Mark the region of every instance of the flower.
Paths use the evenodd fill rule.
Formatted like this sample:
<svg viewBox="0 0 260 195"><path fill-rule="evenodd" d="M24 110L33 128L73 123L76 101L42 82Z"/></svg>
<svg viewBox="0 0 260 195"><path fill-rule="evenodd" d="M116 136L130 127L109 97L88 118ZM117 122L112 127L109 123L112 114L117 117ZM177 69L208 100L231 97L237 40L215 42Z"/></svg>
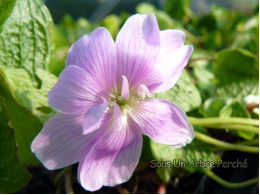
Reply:
<svg viewBox="0 0 260 195"><path fill-rule="evenodd" d="M184 32L177 30L168 30L160 31L155 16L151 15L135 15L129 18L123 26L114 42L106 28L98 28L89 35L85 35L74 44L69 51L65 67L58 81L48 95L48 101L50 106L58 111L56 115L47 121L41 131L30 146L32 150L48 170L58 169L79 162L78 173L78 180L84 188L90 191L98 190L103 186L113 186L125 182L131 177L140 157L142 145L142 134L147 136L160 143L180 147L190 142L194 136L194 131L187 119L185 112L176 105L165 100L151 98L152 94L170 89L177 81L193 50L192 46L184 45L185 37Z"/></svg>

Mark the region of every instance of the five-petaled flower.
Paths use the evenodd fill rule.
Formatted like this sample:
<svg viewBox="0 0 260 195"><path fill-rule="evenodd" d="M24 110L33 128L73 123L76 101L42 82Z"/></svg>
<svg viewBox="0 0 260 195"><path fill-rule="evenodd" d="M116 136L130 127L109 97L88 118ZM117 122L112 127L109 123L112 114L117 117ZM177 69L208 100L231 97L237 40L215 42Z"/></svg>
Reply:
<svg viewBox="0 0 260 195"><path fill-rule="evenodd" d="M194 131L187 119L185 112L173 103L160 99L152 99L152 94L170 89L177 81L193 50L192 46L184 45L185 37L184 32L177 30L168 30L160 31L155 16L151 15L135 15L129 18L123 26L114 42L106 28L98 28L89 35L85 35L72 46L67 57L66 66L56 84L50 92L48 96L49 105L58 111L56 115L47 121L42 130L32 143L31 149L41 161L45 167L52 170L61 168L79 162L78 173L78 180L85 189L92 191L97 190L103 186L113 186L126 181L130 178L139 160L142 146L142 134L147 136L159 143L180 147L190 142L194 136Z"/></svg>

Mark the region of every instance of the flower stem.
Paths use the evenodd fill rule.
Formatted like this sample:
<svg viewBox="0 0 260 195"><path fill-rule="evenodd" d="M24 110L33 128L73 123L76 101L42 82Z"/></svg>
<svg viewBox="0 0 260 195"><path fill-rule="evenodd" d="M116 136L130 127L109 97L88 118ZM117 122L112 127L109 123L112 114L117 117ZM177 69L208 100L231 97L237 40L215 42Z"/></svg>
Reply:
<svg viewBox="0 0 260 195"><path fill-rule="evenodd" d="M197 61L213 61L217 60L211 57L196 57L198 58L194 58L190 60L189 64L192 64Z"/></svg>
<svg viewBox="0 0 260 195"><path fill-rule="evenodd" d="M259 153L259 148L257 147L248 146L237 144L233 144L222 141L216 139L201 133L197 132L195 132L195 137L201 141L206 143L214 145L220 148L222 148L228 150L233 150L246 152L253 153Z"/></svg>
<svg viewBox="0 0 260 195"><path fill-rule="evenodd" d="M63 177L70 167L65 167L67 168L64 168L60 171L59 172L54 179L55 184L56 183L60 181L59 180Z"/></svg>
<svg viewBox="0 0 260 195"><path fill-rule="evenodd" d="M259 134L259 128L255 126L259 125L259 120L254 119L238 118L234 117L226 118L200 118L188 117L188 118L192 125L197 125L210 128L221 129L229 129L242 131L253 132L251 133Z"/></svg>
<svg viewBox="0 0 260 195"><path fill-rule="evenodd" d="M248 186L253 184L258 183L259 179L258 177L251 179L248 180L243 182L239 182L235 183L229 182L221 178L215 174L210 170L206 170L205 173L207 176L216 182L226 187L231 188L239 188Z"/></svg>
<svg viewBox="0 0 260 195"><path fill-rule="evenodd" d="M259 145L259 139L254 139L256 140L246 140L238 142L236 142L236 144L241 145L249 145L247 146ZM221 148L215 147L217 148L212 148L213 151L223 151L223 149Z"/></svg>
<svg viewBox="0 0 260 195"><path fill-rule="evenodd" d="M257 134L259 134L259 129L253 126L247 125L233 124L217 125L212 125L204 124L206 125L202 125L205 127L217 129L224 129L222 130L229 129L241 131L245 131Z"/></svg>
<svg viewBox="0 0 260 195"><path fill-rule="evenodd" d="M116 185L118 186L115 186L116 190L121 194L130 194L130 192L121 186L120 185Z"/></svg>
<svg viewBox="0 0 260 195"><path fill-rule="evenodd" d="M202 118L188 117L188 118L192 125L202 125L200 126L209 125L218 125L231 124L235 124L250 125L259 126L259 120L255 119L250 119L234 117L226 118L213 117L209 118Z"/></svg>
<svg viewBox="0 0 260 195"><path fill-rule="evenodd" d="M256 139L252 140L246 140L238 142L237 143L237 144L248 145L259 145L259 139Z"/></svg>
<svg viewBox="0 0 260 195"><path fill-rule="evenodd" d="M69 167L66 172L65 175L65 188L66 194L74 194L73 187L72 188L71 173L72 172L71 167Z"/></svg>

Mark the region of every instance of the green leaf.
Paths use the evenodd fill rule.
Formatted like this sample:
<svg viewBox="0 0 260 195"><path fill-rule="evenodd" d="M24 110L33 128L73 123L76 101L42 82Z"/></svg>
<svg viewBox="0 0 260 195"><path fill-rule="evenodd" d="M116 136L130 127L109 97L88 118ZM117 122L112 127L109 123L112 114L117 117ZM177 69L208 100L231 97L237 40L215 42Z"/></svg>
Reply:
<svg viewBox="0 0 260 195"><path fill-rule="evenodd" d="M151 150L154 158L158 163L161 167L158 168L163 170L157 170L158 175L165 181L169 181L169 176L172 176L176 169L180 168L185 170L189 172L203 172L206 170L212 168L209 166L195 166L195 163L200 161L207 162L216 162L217 157L208 145L198 141L199 140L194 140L183 148L175 148L172 146L157 143L151 140L150 142L151 146ZM195 127L197 131L206 131L199 127ZM151 166L155 164L151 162Z"/></svg>
<svg viewBox="0 0 260 195"><path fill-rule="evenodd" d="M150 145L150 138L146 136L143 136L143 144L141 156L139 162L146 162L152 160L152 155Z"/></svg>
<svg viewBox="0 0 260 195"><path fill-rule="evenodd" d="M228 98L220 97L213 97L215 98L211 98L207 99L199 109L199 113L203 115L205 117L218 117L221 110L224 107L232 102L232 99Z"/></svg>
<svg viewBox="0 0 260 195"><path fill-rule="evenodd" d="M14 140L12 132L9 126L8 125L8 118L5 111L3 98L2 100L0 97L0 141L1 139L0 148L1 157L0 160L0 193L14 193L23 187L29 182L31 178L31 174L21 165L18 158L17 159L16 150L16 144Z"/></svg>
<svg viewBox="0 0 260 195"><path fill-rule="evenodd" d="M71 43L68 43L68 40L63 33L59 26L55 26L52 32L52 37L51 37L54 44L54 48L53 55L51 61L49 65L49 71L57 76L59 76L60 72L64 69L65 65L65 62L68 51L70 47Z"/></svg>
<svg viewBox="0 0 260 195"><path fill-rule="evenodd" d="M70 15L66 14L62 19L60 23L54 27L54 35L53 40L55 44L55 49L65 47L70 47L76 40L80 38L84 35L90 33L96 26L91 23L86 19L84 18L79 18L76 22Z"/></svg>
<svg viewBox="0 0 260 195"><path fill-rule="evenodd" d="M259 15L254 15L253 17L249 18L246 22L242 24L239 31L236 35L235 39L232 45L232 47L246 49L253 53L258 53L259 49Z"/></svg>
<svg viewBox="0 0 260 195"><path fill-rule="evenodd" d="M171 18L168 14L162 11L159 11L159 10L155 12L155 15L157 19L159 27L161 30L174 29L178 29L183 28L183 24L180 22ZM188 39L190 39L189 34L187 34Z"/></svg>
<svg viewBox="0 0 260 195"><path fill-rule="evenodd" d="M219 88L217 92L219 95L224 96L232 97L241 99L246 96L250 94L258 94L259 79L258 74L259 70L258 61L256 57L248 51L241 49L227 49L219 52L216 57L217 60L214 64L213 70L216 76L220 82L219 84Z"/></svg>
<svg viewBox="0 0 260 195"><path fill-rule="evenodd" d="M164 4L163 8L168 14L174 18L180 19L185 22L187 22L189 18L193 16L193 14L190 8L190 0L181 0L183 1L177 0L167 0Z"/></svg>
<svg viewBox="0 0 260 195"><path fill-rule="evenodd" d="M53 75L43 70L36 70L35 73L41 83L41 88L39 89L34 88L33 81L30 77L29 73L23 69L16 68L10 67L6 67L0 66L0 80L4 81L4 86L1 87L8 90L7 94L11 94L11 97L20 105L26 108L43 123L49 118L56 113L48 106L47 99L47 94L55 84L57 80L56 76ZM0 95L2 95L0 91Z"/></svg>
<svg viewBox="0 0 260 195"><path fill-rule="evenodd" d="M223 39L223 33L222 35L220 31L215 31L207 33L206 33L205 37L205 41L204 44L206 48L214 50L214 49L218 49L223 47L224 40Z"/></svg>
<svg viewBox="0 0 260 195"><path fill-rule="evenodd" d="M253 29L259 28L259 14L255 15L247 20L244 24L243 26L243 30L247 31Z"/></svg>
<svg viewBox="0 0 260 195"><path fill-rule="evenodd" d="M161 93L155 95L156 98L160 98L168 100L174 102L187 112L199 107L201 104L201 97L199 92L195 86L192 82L191 78L186 70L183 70L182 74L180 78L174 87L165 92Z"/></svg>
<svg viewBox="0 0 260 195"><path fill-rule="evenodd" d="M79 18L76 22L76 40L73 41L73 43L83 36L92 32L96 27L95 25L90 22L90 21L85 18Z"/></svg>
<svg viewBox="0 0 260 195"><path fill-rule="evenodd" d="M136 12L142 14L148 14L153 13L158 10L151 4L144 2L139 4L136 6Z"/></svg>
<svg viewBox="0 0 260 195"><path fill-rule="evenodd" d="M32 166L39 165L39 162L31 151L30 147L33 140L40 131L42 127L42 125L29 111L15 103L15 102L8 100L6 100L6 109L13 128L14 128L14 131L16 143L18 148L17 151L18 156L22 164Z"/></svg>
<svg viewBox="0 0 260 195"><path fill-rule="evenodd" d="M221 109L220 114L220 116L225 118L232 117L233 117L250 118L250 114L249 113L246 109L241 103L237 101L233 101L233 102L228 105L227 105Z"/></svg>
<svg viewBox="0 0 260 195"><path fill-rule="evenodd" d="M151 146L152 152L156 160L161 161L168 162L166 161L173 162L174 159L177 164L179 160L184 161L187 166L183 167L180 167L190 172L203 172L205 171L203 167L199 167L199 166L196 167L188 166L190 162L195 161L199 161L200 159L206 162L207 161L214 161L214 163L216 159L216 155L212 152L210 147L208 147L208 145L203 143L196 140L195 140L190 144L188 144L185 148L179 149L175 148L172 146L160 144L156 142L152 141L151 142ZM209 169L210 167L206 168ZM177 165L176 168L178 168Z"/></svg>
<svg viewBox="0 0 260 195"><path fill-rule="evenodd" d="M211 8L211 14L214 15L215 19L216 19L217 27L220 30L224 32L229 32L233 30L235 30L236 24L237 26L242 19L243 19L243 15L236 11L217 5L213 5Z"/></svg>
<svg viewBox="0 0 260 195"><path fill-rule="evenodd" d="M107 28L114 39L115 39L120 29L121 20L120 17L119 17L115 15L110 15L106 17L101 21L100 26L103 26Z"/></svg>
<svg viewBox="0 0 260 195"><path fill-rule="evenodd" d="M228 82L237 81L242 79L253 78L258 78L258 73L259 69L258 62L257 58L251 53L245 50L241 49L227 49L219 52L216 57L217 61L217 62L214 67L214 72L219 79L219 80Z"/></svg>
<svg viewBox="0 0 260 195"><path fill-rule="evenodd" d="M199 113L201 114L205 117L233 117L250 118L250 114L249 113L243 105L243 104L235 99L220 97L213 97L215 98L211 98L207 99L199 109ZM233 134L237 135L245 139L251 139L254 137L254 133L242 131L231 131L233 130L229 131Z"/></svg>
<svg viewBox="0 0 260 195"><path fill-rule="evenodd" d="M173 19L165 12L158 10L152 5L148 3L145 2L143 3L138 4L136 8L136 12L142 14L155 14L160 29L163 30L171 28L180 28L183 26L182 23L177 21Z"/></svg>
<svg viewBox="0 0 260 195"><path fill-rule="evenodd" d="M210 94L212 97L215 93L216 84L216 80L214 75L210 70L210 66L208 65L204 65L200 66L197 66L193 68L193 74L197 82L198 87L203 91L202 95L207 96L205 95L209 96Z"/></svg>
<svg viewBox="0 0 260 195"><path fill-rule="evenodd" d="M36 69L40 68L41 69L48 70L48 65L50 61L51 50L50 33L50 29L52 26L52 19L48 10L44 4L41 0L17 0L16 4L11 13L8 19L7 19L2 27L2 31L0 34L0 65L14 67L19 68L23 68L29 73L31 77L37 80L35 73Z"/></svg>
<svg viewBox="0 0 260 195"><path fill-rule="evenodd" d="M217 81L214 74L212 72L212 64L211 59L213 55L213 53L206 50L201 49L195 46L193 55L191 57L190 64L193 68L192 70L192 74L195 80L195 82L199 89L202 97L204 99L208 98L210 96L214 96L215 94Z"/></svg>
<svg viewBox="0 0 260 195"><path fill-rule="evenodd" d="M2 87L7 90L11 97L6 96L6 104L8 115L13 126L15 131L15 138L17 143L18 151L18 156L22 164L29 165L39 165L38 160L35 158L30 149L31 142L38 133L42 127L41 121L43 123L55 113L48 105L47 100L47 93L53 86L57 80L56 76L53 75L43 70L36 70L35 73L41 82L41 88L39 89L34 88L33 83L34 82L27 71L23 69L11 67L6 67L0 66L0 80L4 82L2 82ZM0 95L4 96L3 95L0 91Z"/></svg>
<svg viewBox="0 0 260 195"><path fill-rule="evenodd" d="M205 15L200 18L197 23L197 27L201 29L202 31L209 32L216 31L217 29L217 22L215 16L210 13L210 14Z"/></svg>
<svg viewBox="0 0 260 195"><path fill-rule="evenodd" d="M239 81L228 83L223 83L220 85L219 86L217 90L217 94L220 96L232 97L233 98L242 99L248 95L258 95L259 93L259 86L258 79L248 79L250 78Z"/></svg>
<svg viewBox="0 0 260 195"><path fill-rule="evenodd" d="M241 48L249 50L250 52L257 53L259 51L258 38L259 40L258 36L259 32L255 29L253 30L248 31L250 32L243 32L237 33L236 37L232 45L233 48Z"/></svg>
<svg viewBox="0 0 260 195"><path fill-rule="evenodd" d="M53 87L54 85L57 81L57 77L54 75L49 73L49 72L39 69L36 70L36 75L37 75L41 82L41 87L42 88L38 89L47 94Z"/></svg>
<svg viewBox="0 0 260 195"><path fill-rule="evenodd" d="M163 181L166 183L168 183L170 180L172 175L171 174L172 170L173 171L171 167L167 168L168 167L160 167L162 168L157 168L156 171L157 174L162 180Z"/></svg>
<svg viewBox="0 0 260 195"><path fill-rule="evenodd" d="M224 118L233 117L250 118L250 115L246 108L239 102L237 101L233 101L233 102L223 107L220 111L219 116ZM250 132L240 131L229 131L232 133L241 137L245 139L250 139L254 138L254 133Z"/></svg>
<svg viewBox="0 0 260 195"><path fill-rule="evenodd" d="M1 0L0 3L0 11L1 9L0 16L0 30L1 32L1 27L5 20L7 19L11 12L16 2L16 0Z"/></svg>

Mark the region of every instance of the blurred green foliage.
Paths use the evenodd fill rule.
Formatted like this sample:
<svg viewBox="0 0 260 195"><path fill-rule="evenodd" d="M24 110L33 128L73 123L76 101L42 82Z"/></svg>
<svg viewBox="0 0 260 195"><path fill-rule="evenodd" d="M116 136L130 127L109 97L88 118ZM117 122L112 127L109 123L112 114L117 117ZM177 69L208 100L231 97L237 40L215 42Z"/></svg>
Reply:
<svg viewBox="0 0 260 195"><path fill-rule="evenodd" d="M109 15L98 23L92 23L83 17L75 21L67 14L58 25L54 25L47 9L41 0L26 1L22 0L5 0L0 2L0 10L6 10L0 13L0 52L0 95L1 139L10 140L1 143L1 154L5 156L10 153L8 161L1 160L0 193L15 192L24 186L29 180L31 176L22 165L40 165L30 150L30 143L41 128L43 123L55 113L47 104L47 93L53 86L64 67L68 51L72 44L83 35L88 34L100 25L108 28L114 40L125 21L130 15L124 11L119 15ZM147 3L141 3L136 8L136 12L142 14L155 13L160 29L179 29L185 32L187 39L186 44L193 44L194 52L181 78L173 88L166 92L154 96L173 101L182 107L189 115L197 117L217 117L224 118L228 117L259 118L259 108L248 109L250 104L258 105L259 87L259 79L258 75L259 67L259 15L257 7L252 15L247 15L213 4L209 13L200 17L195 17L190 8L190 0L167 0L162 10L158 10L154 6ZM172 147L158 144L145 138L141 162L153 159L171 161L176 158L186 161L201 159L205 161L214 161L219 157L209 145L196 140L182 149L176 149ZM157 172L163 181L168 182L173 175L184 176L196 172L204 172L204 169L188 168L172 169L158 168ZM237 141L254 139L256 134L232 129L226 129ZM210 136L207 129L197 126L194 130ZM10 166L14 168L13 172L9 170ZM5 146L11 149L6 151ZM21 8L24 12L18 12ZM1 167L6 167L6 171ZM6 190L5 186L10 186Z"/></svg>

